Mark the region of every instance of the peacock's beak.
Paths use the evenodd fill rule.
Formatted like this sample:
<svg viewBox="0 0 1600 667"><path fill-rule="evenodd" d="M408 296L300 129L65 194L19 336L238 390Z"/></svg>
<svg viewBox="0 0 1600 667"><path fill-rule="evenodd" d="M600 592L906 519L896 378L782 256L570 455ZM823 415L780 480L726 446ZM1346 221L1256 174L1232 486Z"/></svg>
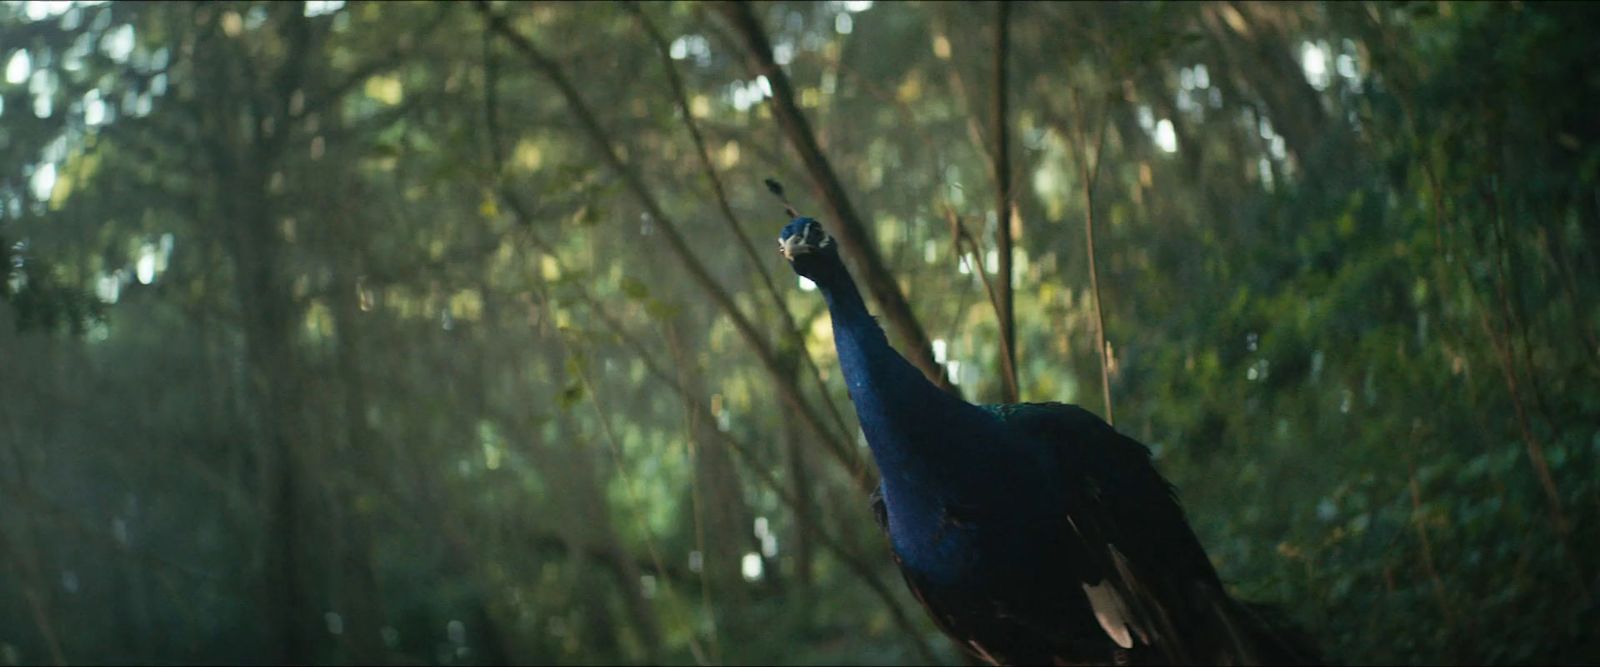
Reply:
<svg viewBox="0 0 1600 667"><path fill-rule="evenodd" d="M793 261L795 256L811 252L816 249L804 241L804 234L794 234L779 240L779 250L787 260Z"/></svg>

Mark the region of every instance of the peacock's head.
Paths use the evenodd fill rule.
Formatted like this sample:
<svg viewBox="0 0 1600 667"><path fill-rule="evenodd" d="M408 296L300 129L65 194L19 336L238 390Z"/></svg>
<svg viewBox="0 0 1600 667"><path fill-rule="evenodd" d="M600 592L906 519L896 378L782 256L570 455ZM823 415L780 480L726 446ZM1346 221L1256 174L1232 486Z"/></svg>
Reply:
<svg viewBox="0 0 1600 667"><path fill-rule="evenodd" d="M791 264L796 273L813 281L820 281L822 274L839 268L837 243L816 220L806 217L796 218L783 228L779 236L779 250Z"/></svg>

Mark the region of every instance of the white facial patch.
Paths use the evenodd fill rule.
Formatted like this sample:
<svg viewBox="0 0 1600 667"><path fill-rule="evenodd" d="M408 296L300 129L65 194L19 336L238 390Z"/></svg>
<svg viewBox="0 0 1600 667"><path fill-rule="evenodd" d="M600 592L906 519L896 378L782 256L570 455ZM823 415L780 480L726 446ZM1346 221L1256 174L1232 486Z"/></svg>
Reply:
<svg viewBox="0 0 1600 667"><path fill-rule="evenodd" d="M779 249L786 259L793 260L795 256L830 247L834 242L833 238L822 230L821 226L814 222L807 221L798 232L786 238L779 238Z"/></svg>
<svg viewBox="0 0 1600 667"><path fill-rule="evenodd" d="M787 237L789 238L779 240L779 249L785 258L792 261L796 255L804 254L812 251L811 247L803 243L801 234L797 234Z"/></svg>

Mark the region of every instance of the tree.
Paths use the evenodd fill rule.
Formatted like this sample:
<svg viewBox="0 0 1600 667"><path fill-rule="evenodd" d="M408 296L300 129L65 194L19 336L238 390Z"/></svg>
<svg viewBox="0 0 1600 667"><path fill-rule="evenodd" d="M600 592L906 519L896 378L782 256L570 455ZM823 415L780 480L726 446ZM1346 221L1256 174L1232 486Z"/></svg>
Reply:
<svg viewBox="0 0 1600 667"><path fill-rule="evenodd" d="M1218 567L1242 597L1281 602L1342 661L1591 662L1597 574L1593 566L1600 367L1597 159L1589 6L1520 4L1062 4L438 5L232 2L199 4L0 4L0 500L0 662L80 662L954 662L900 586L864 504L875 477L859 444L820 306L764 246L786 219L760 181L775 176L799 211L854 230L846 249L899 348L975 401L1008 396L1002 357L1014 356L1016 395L1115 410L1118 428L1153 445Z"/></svg>

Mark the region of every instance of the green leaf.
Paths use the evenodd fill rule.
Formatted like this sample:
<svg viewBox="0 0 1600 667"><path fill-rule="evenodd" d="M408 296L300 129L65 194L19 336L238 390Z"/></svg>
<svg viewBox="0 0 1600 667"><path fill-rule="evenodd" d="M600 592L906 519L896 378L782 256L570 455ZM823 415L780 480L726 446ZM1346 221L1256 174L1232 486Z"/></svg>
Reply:
<svg viewBox="0 0 1600 667"><path fill-rule="evenodd" d="M569 409L573 406L582 401L585 393L582 384L575 382L564 388L559 397L559 404L564 409Z"/></svg>
<svg viewBox="0 0 1600 667"><path fill-rule="evenodd" d="M655 299L650 299L645 304L646 312L653 318L659 321L666 321L676 316L682 309L674 303L667 302Z"/></svg>
<svg viewBox="0 0 1600 667"><path fill-rule="evenodd" d="M649 291L645 284L638 280L628 276L624 276L621 281L620 288L627 297L633 300L643 300L649 297Z"/></svg>

